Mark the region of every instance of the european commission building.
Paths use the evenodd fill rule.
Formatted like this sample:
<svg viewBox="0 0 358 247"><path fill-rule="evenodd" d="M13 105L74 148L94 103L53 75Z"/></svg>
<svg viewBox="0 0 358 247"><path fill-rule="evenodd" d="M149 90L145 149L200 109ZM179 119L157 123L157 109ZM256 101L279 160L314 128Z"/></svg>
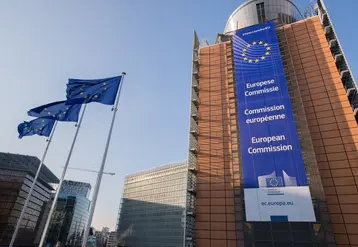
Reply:
<svg viewBox="0 0 358 247"><path fill-rule="evenodd" d="M357 86L323 0L319 0L303 16L292 0L249 0L240 5L229 18L223 34L218 34L214 45L201 44L194 31L193 46L190 125L188 163L184 171L186 182L181 181L186 191L185 201L176 196L178 203L172 206L173 217L176 229L164 231L167 220L150 221L151 217L162 216L171 203L165 203L155 189L146 188L154 194L150 202L140 202L124 197L132 206L120 214L120 228L123 220L126 229L118 231L123 237L134 236L121 246L148 246L158 238L157 247L181 246L212 247L347 247L358 246L358 103ZM140 214L128 217L140 203L145 206ZM135 221L141 217L147 226L135 230ZM163 240L183 236L170 244ZM136 193L143 195L147 194L142 186ZM128 193L129 179L126 183L127 189L124 194ZM155 211L148 210L156 203ZM138 240L148 239L145 245ZM161 234L153 234L161 228ZM184 231L181 235L180 223ZM164 175L170 180L171 175Z"/></svg>

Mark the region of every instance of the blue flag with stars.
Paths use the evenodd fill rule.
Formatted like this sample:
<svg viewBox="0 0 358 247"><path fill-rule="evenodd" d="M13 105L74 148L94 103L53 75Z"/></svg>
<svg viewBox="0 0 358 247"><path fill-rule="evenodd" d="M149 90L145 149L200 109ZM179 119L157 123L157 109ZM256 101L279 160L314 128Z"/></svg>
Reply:
<svg viewBox="0 0 358 247"><path fill-rule="evenodd" d="M19 139L20 139L25 136L29 136L36 135L49 137L53 128L55 121L54 119L46 118L38 118L29 122L25 122L18 125L18 127Z"/></svg>
<svg viewBox="0 0 358 247"><path fill-rule="evenodd" d="M42 117L51 118L60 121L62 121L77 122L78 120L79 113L81 108L81 104L66 105L66 101L58 101L60 102L55 102L34 108L28 111L28 115L30 116L37 117Z"/></svg>
<svg viewBox="0 0 358 247"><path fill-rule="evenodd" d="M108 105L114 105L116 97L121 80L122 76L118 76L110 78L102 79L86 80L78 79L69 79L69 83L67 85L67 104L69 104L97 102Z"/></svg>
<svg viewBox="0 0 358 247"><path fill-rule="evenodd" d="M272 177L270 178L266 178L266 184L268 188L279 187L284 187L282 177Z"/></svg>

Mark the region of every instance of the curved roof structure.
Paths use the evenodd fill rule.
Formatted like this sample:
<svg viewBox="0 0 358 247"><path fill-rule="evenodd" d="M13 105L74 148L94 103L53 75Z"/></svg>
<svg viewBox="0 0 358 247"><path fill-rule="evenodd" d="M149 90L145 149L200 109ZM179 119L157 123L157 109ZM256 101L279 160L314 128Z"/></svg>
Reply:
<svg viewBox="0 0 358 247"><path fill-rule="evenodd" d="M225 28L224 33L229 33L238 29L257 24L261 23L265 21L274 20L278 19L282 23L287 24L295 22L304 18L295 4L292 0L248 0L239 6L232 14L229 18Z"/></svg>

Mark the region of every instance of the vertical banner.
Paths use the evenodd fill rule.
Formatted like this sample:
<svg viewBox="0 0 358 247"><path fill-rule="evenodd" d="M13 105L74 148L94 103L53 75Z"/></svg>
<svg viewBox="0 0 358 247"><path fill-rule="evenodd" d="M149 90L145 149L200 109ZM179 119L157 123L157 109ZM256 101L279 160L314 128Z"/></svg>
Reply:
<svg viewBox="0 0 358 247"><path fill-rule="evenodd" d="M283 221L312 222L316 221L302 156L291 104L285 75L274 24L272 21L267 23L249 27L237 31L233 38L234 55L240 135L240 145L241 149L246 216L246 221Z"/></svg>

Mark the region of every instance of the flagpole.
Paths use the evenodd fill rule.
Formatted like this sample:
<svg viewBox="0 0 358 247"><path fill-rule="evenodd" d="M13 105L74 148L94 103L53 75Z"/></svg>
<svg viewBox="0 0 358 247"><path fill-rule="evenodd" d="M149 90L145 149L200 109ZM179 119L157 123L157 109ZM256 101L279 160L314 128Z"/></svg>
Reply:
<svg viewBox="0 0 358 247"><path fill-rule="evenodd" d="M27 196L26 200L23 207L19 218L16 225L15 230L12 237L9 247L13 247L14 244L22 221L33 191L37 181L42 167L45 159L55 131L57 125L57 121L55 121L55 123L49 138L47 141L47 144L40 163L30 189Z"/></svg>
<svg viewBox="0 0 358 247"><path fill-rule="evenodd" d="M48 216L46 222L41 238L40 242L39 247L42 247L46 238L47 233L51 220L53 213L55 209L60 190L65 177L70 160L73 151L82 122L84 114L86 110L87 104L85 104L80 119L79 123L77 124L77 128L71 147L65 164L60 180L59 184L56 190L55 196L53 200L51 208Z"/></svg>
<svg viewBox="0 0 358 247"><path fill-rule="evenodd" d="M122 76L121 80L120 85L116 99L115 107L113 109L113 114L112 121L109 132L105 149L102 160L102 163L100 169L98 173L97 179L91 204L90 209L89 216L84 234L82 245L82 247L86 247L88 238L88 236L92 222L92 220L96 204L100 186L106 161L108 151L111 137L118 108L119 100L124 79L124 76L127 74L124 72L122 72Z"/></svg>

